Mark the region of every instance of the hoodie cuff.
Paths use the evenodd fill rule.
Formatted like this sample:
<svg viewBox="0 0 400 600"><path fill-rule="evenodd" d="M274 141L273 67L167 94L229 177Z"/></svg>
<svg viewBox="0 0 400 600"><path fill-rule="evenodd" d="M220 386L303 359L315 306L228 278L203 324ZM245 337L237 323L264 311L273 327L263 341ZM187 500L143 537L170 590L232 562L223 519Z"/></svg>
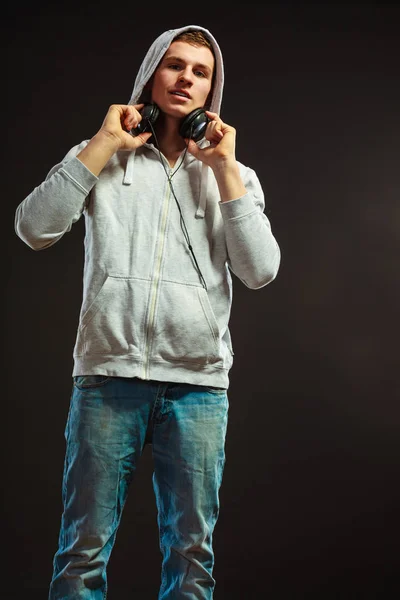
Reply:
<svg viewBox="0 0 400 600"><path fill-rule="evenodd" d="M237 218L241 218L253 212L257 211L257 207L254 202L252 194L248 193L243 196L237 199L227 201L219 203L222 215L225 220L232 220Z"/></svg>
<svg viewBox="0 0 400 600"><path fill-rule="evenodd" d="M93 174L78 158L74 157L64 165L61 170L76 184L81 188L88 194L98 180L98 177Z"/></svg>

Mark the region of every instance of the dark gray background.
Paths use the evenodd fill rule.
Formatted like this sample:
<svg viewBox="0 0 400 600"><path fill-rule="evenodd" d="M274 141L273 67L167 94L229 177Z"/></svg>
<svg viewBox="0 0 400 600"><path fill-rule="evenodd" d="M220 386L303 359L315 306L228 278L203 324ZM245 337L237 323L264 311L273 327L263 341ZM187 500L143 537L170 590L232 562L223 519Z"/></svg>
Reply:
<svg viewBox="0 0 400 600"><path fill-rule="evenodd" d="M399 489L400 443L399 344L400 156L399 7L383 3L304 4L287 2L262 5L243 3L224 10L216 4L92 4L90 8L43 4L24 9L10 7L3 20L4 68L2 124L6 126L3 163L2 238L5 242L4 340L3 351L7 391L3 396L3 551L8 559L4 579L11 588L6 598L46 599L59 527L65 426L71 386L72 356L81 297L83 220L53 248L34 253L14 234L15 207L74 144L96 133L110 104L128 102L136 72L152 40L164 30L193 23L209 28L219 42L225 59L226 81L221 117L237 128L237 158L255 169L265 189L268 215L283 254L278 278L263 290L250 291L235 279L231 328L236 357L231 378L226 470L221 493L221 512L215 533L217 599L329 600L390 599L399 591ZM160 565L155 508L151 485L150 450L144 456L131 492L110 564L108 600L157 599Z"/></svg>

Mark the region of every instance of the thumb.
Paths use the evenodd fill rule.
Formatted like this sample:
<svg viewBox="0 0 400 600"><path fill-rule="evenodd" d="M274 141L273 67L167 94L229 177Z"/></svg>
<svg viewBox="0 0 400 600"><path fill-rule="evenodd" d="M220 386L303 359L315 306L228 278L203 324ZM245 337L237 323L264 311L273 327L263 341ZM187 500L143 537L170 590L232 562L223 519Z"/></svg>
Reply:
<svg viewBox="0 0 400 600"><path fill-rule="evenodd" d="M145 132L141 133L136 136L133 137L134 142L134 147L137 148L145 144L152 135L152 134L151 130L150 132Z"/></svg>
<svg viewBox="0 0 400 600"><path fill-rule="evenodd" d="M200 155L201 150L193 139L186 139L187 144L187 148L188 150L194 157L199 158L199 153Z"/></svg>

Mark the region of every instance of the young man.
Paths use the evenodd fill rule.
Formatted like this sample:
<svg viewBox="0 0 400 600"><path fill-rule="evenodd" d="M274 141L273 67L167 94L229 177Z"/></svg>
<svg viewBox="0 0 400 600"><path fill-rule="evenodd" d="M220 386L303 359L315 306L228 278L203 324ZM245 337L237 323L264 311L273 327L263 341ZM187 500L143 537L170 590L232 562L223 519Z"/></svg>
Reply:
<svg viewBox="0 0 400 600"><path fill-rule="evenodd" d="M101 600L107 593L106 569L133 474L145 444L151 444L154 464L153 484L156 497L162 559L160 600L184 598L211 599L214 591L212 537L219 511L219 494L225 459L224 447L227 424L229 373L234 358L229 330L233 273L251 289L259 289L275 279L280 263L280 251L264 211L264 194L254 171L235 160L235 129L219 118L225 72L220 49L210 31L197 25L164 32L153 42L140 67L128 105L111 105L97 134L75 146L16 209L16 232L33 250L48 248L59 240L83 214L85 221L85 254L83 299L74 353L73 389L66 429L66 455L62 489L64 505L49 600Z"/></svg>

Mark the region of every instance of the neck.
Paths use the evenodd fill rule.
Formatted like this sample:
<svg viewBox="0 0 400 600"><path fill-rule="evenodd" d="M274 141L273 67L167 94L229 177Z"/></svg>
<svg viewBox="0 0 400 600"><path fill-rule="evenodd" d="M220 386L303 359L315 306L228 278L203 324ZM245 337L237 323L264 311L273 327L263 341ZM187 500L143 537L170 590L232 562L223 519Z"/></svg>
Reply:
<svg viewBox="0 0 400 600"><path fill-rule="evenodd" d="M186 146L185 142L181 136L179 135L177 123L169 123L165 122L160 124L155 130L158 144L158 148L168 161L170 167L173 167Z"/></svg>

